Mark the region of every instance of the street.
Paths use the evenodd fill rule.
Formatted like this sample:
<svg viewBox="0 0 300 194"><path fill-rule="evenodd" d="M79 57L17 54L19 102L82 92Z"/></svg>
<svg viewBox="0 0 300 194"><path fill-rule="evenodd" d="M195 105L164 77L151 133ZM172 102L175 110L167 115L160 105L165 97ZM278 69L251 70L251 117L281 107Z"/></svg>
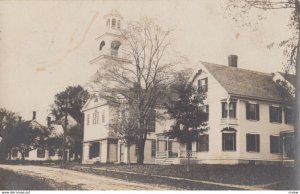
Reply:
<svg viewBox="0 0 300 194"><path fill-rule="evenodd" d="M84 173L77 172L69 170L64 169L47 167L26 165L0 165L0 169L10 170L23 175L27 175L33 177L42 178L56 182L71 185L79 186L84 190L164 190L173 189L167 186L146 184L136 183L132 183L121 180L100 176Z"/></svg>

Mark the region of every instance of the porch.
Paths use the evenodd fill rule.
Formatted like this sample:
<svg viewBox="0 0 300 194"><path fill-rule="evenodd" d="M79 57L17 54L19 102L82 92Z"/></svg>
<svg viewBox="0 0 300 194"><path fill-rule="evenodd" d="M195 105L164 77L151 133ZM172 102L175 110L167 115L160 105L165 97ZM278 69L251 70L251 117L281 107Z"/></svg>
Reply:
<svg viewBox="0 0 300 194"><path fill-rule="evenodd" d="M156 137L156 144L155 148L156 154L155 164L167 165L172 164L181 164L186 163L188 159L189 161L190 159L191 163L195 163L196 157L196 151L192 151L192 143L186 144L181 144L174 139L170 139L169 137L165 137L164 134L157 134Z"/></svg>

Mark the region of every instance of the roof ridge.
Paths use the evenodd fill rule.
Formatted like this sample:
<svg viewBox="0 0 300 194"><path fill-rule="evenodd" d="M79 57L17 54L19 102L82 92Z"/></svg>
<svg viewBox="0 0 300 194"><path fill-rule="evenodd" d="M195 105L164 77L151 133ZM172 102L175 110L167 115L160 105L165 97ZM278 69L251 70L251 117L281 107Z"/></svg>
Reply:
<svg viewBox="0 0 300 194"><path fill-rule="evenodd" d="M225 68L230 68L238 70L246 71L254 73L258 73L264 75L272 76L272 73L268 73L254 70L247 69L236 67L232 67L225 65L213 63L209 62L201 61L199 62L204 63L208 65L214 65L221 66Z"/></svg>

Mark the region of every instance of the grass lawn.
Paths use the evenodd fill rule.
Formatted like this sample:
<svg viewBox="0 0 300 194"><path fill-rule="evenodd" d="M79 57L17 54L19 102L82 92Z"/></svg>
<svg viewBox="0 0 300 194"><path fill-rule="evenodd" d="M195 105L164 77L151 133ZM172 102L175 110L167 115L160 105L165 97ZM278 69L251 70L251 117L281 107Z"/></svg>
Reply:
<svg viewBox="0 0 300 194"><path fill-rule="evenodd" d="M293 189L290 183L292 181L290 176L294 168L283 167L275 165L235 165L231 166L225 165L191 165L191 172L187 174L185 165L170 165L166 166L156 165L142 165L102 164L95 164L93 165L73 165L66 167L73 170L103 175L111 177L124 179L130 181L134 181L146 183L165 184L177 187L179 189L202 189L200 190L209 189L233 189L224 187L212 185L204 185L181 180L170 180L170 179L154 177L148 175L159 175L186 178L196 180L209 181L221 183L252 186L257 185L273 183L277 181L285 181L277 185L273 185L267 189L278 189L289 190ZM110 172L116 170L134 172L149 174L147 175L138 175L116 172ZM98 168L104 168L108 170L96 169Z"/></svg>
<svg viewBox="0 0 300 194"><path fill-rule="evenodd" d="M67 184L54 182L55 181L51 181L41 178L37 177L33 177L20 174L7 170L0 168L0 190L68 190L72 189L73 190L78 189L81 187L72 186Z"/></svg>

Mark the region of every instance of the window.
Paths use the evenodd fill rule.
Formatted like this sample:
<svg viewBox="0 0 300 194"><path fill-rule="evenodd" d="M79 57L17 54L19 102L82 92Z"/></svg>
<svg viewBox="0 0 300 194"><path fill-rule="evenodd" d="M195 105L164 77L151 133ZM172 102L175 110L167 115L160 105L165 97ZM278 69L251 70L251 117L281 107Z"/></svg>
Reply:
<svg viewBox="0 0 300 194"><path fill-rule="evenodd" d="M196 151L199 152L208 152L209 150L209 135L207 134L203 135L202 134L197 142Z"/></svg>
<svg viewBox="0 0 300 194"><path fill-rule="evenodd" d="M280 153L280 146L281 148L280 144L281 146L280 141L280 136L272 136L271 134L270 139L270 153L274 153L276 154Z"/></svg>
<svg viewBox="0 0 300 194"><path fill-rule="evenodd" d="M96 109L95 114L95 124L99 124L99 113Z"/></svg>
<svg viewBox="0 0 300 194"><path fill-rule="evenodd" d="M192 149L192 143L190 142L189 141L186 145L186 149L187 151L191 151Z"/></svg>
<svg viewBox="0 0 300 194"><path fill-rule="evenodd" d="M229 103L229 108L228 106L227 102L222 102L222 118L227 118L228 114L228 112L229 112L229 118L236 118L236 102L231 102ZM229 111L228 111L228 107L229 109Z"/></svg>
<svg viewBox="0 0 300 194"><path fill-rule="evenodd" d="M25 157L27 157L28 159L29 155L29 151L25 151Z"/></svg>
<svg viewBox="0 0 300 194"><path fill-rule="evenodd" d="M100 44L99 50L101 51L105 45L105 42L103 40ZM98 98L96 98L94 102L98 102Z"/></svg>
<svg viewBox="0 0 300 194"><path fill-rule="evenodd" d="M260 152L260 138L259 134L246 134L246 138L247 152Z"/></svg>
<svg viewBox="0 0 300 194"><path fill-rule="evenodd" d="M55 150L51 149L49 151L49 156L55 156Z"/></svg>
<svg viewBox="0 0 300 194"><path fill-rule="evenodd" d="M18 150L14 149L12 151L12 157L17 157L18 153Z"/></svg>
<svg viewBox="0 0 300 194"><path fill-rule="evenodd" d="M246 103L246 119L249 120L257 120L258 122L259 118L259 104Z"/></svg>
<svg viewBox="0 0 300 194"><path fill-rule="evenodd" d="M110 19L107 19L107 22L106 24L109 28L110 24Z"/></svg>
<svg viewBox="0 0 300 194"><path fill-rule="evenodd" d="M236 133L222 133L222 150L225 151L236 151Z"/></svg>
<svg viewBox="0 0 300 194"><path fill-rule="evenodd" d="M206 78L202 79L199 79L198 82L198 93L203 92L207 92L208 90L208 79Z"/></svg>
<svg viewBox="0 0 300 194"><path fill-rule="evenodd" d="M120 29L120 20L118 20L117 24L117 28Z"/></svg>
<svg viewBox="0 0 300 194"><path fill-rule="evenodd" d="M100 153L99 155L100 147L100 143L98 142L94 142L96 143L91 143L90 146L89 153L89 157L90 159L94 158L99 157Z"/></svg>
<svg viewBox="0 0 300 194"><path fill-rule="evenodd" d="M135 156L139 155L138 154L138 149L139 149L136 143L135 145Z"/></svg>
<svg viewBox="0 0 300 194"><path fill-rule="evenodd" d="M282 123L282 108L280 107L270 106L269 109L270 122L273 122Z"/></svg>
<svg viewBox="0 0 300 194"><path fill-rule="evenodd" d="M95 124L96 120L96 117L95 112L91 115L93 116L92 123L93 124Z"/></svg>
<svg viewBox="0 0 300 194"><path fill-rule="evenodd" d="M43 149L37 149L37 157L40 158L45 158L45 150Z"/></svg>
<svg viewBox="0 0 300 194"><path fill-rule="evenodd" d="M155 132L156 122L156 110L151 110L150 112L149 110L149 115L146 121L146 124L147 132Z"/></svg>
<svg viewBox="0 0 300 194"><path fill-rule="evenodd" d="M120 45L121 47L121 42L117 41L112 41L111 46L111 55L114 56L118 56L118 52Z"/></svg>
<svg viewBox="0 0 300 194"><path fill-rule="evenodd" d="M151 140L151 156L154 157L156 156L156 141L155 140Z"/></svg>
<svg viewBox="0 0 300 194"><path fill-rule="evenodd" d="M103 109L102 114L102 123L105 123L105 111Z"/></svg>
<svg viewBox="0 0 300 194"><path fill-rule="evenodd" d="M87 125L89 125L89 119L90 121L89 116L89 114L87 114L87 120L86 118L87 122Z"/></svg>
<svg viewBox="0 0 300 194"><path fill-rule="evenodd" d="M205 106L200 106L201 111L207 113L207 121L209 118L209 105L203 105Z"/></svg>
<svg viewBox="0 0 300 194"><path fill-rule="evenodd" d="M116 26L116 19L114 17L112 20L112 28L115 28Z"/></svg>
<svg viewBox="0 0 300 194"><path fill-rule="evenodd" d="M284 108L284 116L285 124L292 124L294 120L293 110L290 108Z"/></svg>

